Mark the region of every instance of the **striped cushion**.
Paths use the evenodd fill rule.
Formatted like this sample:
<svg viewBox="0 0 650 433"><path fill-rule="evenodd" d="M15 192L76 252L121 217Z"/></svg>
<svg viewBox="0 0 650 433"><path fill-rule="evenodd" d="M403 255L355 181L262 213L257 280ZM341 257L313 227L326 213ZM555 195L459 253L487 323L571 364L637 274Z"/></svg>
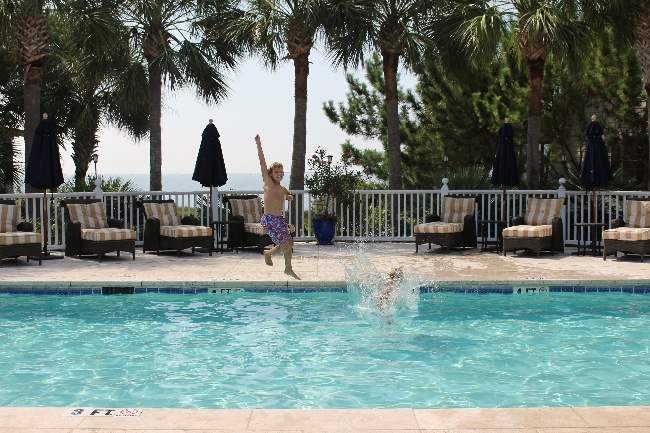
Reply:
<svg viewBox="0 0 650 433"><path fill-rule="evenodd" d="M71 222L72 220L80 223L82 229L101 229L109 227L108 225L103 202L95 202L97 203L85 204L68 204L67 206Z"/></svg>
<svg viewBox="0 0 650 433"><path fill-rule="evenodd" d="M608 240L642 241L650 240L650 228L640 228L622 227L615 229L611 229L603 231L603 239Z"/></svg>
<svg viewBox="0 0 650 433"><path fill-rule="evenodd" d="M626 221L629 227L644 228L650 227L650 202L646 201L640 201L630 200L626 202Z"/></svg>
<svg viewBox="0 0 650 433"><path fill-rule="evenodd" d="M0 245L6 245L29 244L40 244L42 241L42 235L34 232L13 232L11 233L0 233Z"/></svg>
<svg viewBox="0 0 650 433"><path fill-rule="evenodd" d="M163 236L177 238L199 237L206 236L212 236L212 228L203 226L185 225L177 225L173 226L160 226L160 235Z"/></svg>
<svg viewBox="0 0 650 433"><path fill-rule="evenodd" d="M244 231L250 233L256 234L259 235L266 235L266 232L260 223L244 223ZM292 224L288 224L290 234L291 233L295 233L295 226Z"/></svg>
<svg viewBox="0 0 650 433"><path fill-rule="evenodd" d="M505 228L503 231L503 237L524 237L528 238L547 237L552 235L552 225L538 225L534 226L528 225L519 225L511 227Z"/></svg>
<svg viewBox="0 0 650 433"><path fill-rule="evenodd" d="M259 197L245 200L243 199L233 199L229 201L231 210L233 216L237 215L244 217L244 223L257 223L260 221L263 211L262 201Z"/></svg>
<svg viewBox="0 0 650 433"><path fill-rule="evenodd" d="M127 229L111 228L106 228L102 229L81 229L81 237L83 240L94 241L102 241L123 240L127 240L136 239L136 232L132 230Z"/></svg>
<svg viewBox="0 0 650 433"><path fill-rule="evenodd" d="M564 198L556 199L547 199L529 198L527 210L525 217L525 221L527 225L545 225L552 224L554 219L559 218L564 201Z"/></svg>
<svg viewBox="0 0 650 433"><path fill-rule="evenodd" d="M450 223L434 222L432 223L425 223L417 225L413 228L415 233L457 233L462 232L464 228L464 224L460 223Z"/></svg>
<svg viewBox="0 0 650 433"><path fill-rule="evenodd" d="M181 222L178 216L178 210L176 202L158 203L144 203L144 207L147 218L158 218L161 226L173 226L180 225Z"/></svg>
<svg viewBox="0 0 650 433"><path fill-rule="evenodd" d="M465 215L472 215L474 212L474 206L475 198L457 198L443 197L441 207L441 221L447 223L463 223Z"/></svg>
<svg viewBox="0 0 650 433"><path fill-rule="evenodd" d="M20 210L18 206L14 205L0 204L0 232L14 232L17 230L18 216Z"/></svg>
<svg viewBox="0 0 650 433"><path fill-rule="evenodd" d="M244 231L248 233L251 233L259 235L264 235L267 233L266 232L260 223L244 223Z"/></svg>

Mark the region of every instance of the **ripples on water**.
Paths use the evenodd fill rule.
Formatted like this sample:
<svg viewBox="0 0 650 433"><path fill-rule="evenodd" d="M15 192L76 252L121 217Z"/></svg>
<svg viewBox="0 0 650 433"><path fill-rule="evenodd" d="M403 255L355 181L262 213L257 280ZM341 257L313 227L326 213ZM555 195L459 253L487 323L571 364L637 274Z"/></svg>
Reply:
<svg viewBox="0 0 650 433"><path fill-rule="evenodd" d="M554 294L542 297L492 295L414 294L407 285L392 314L381 314L373 307L372 294L381 284L382 275L368 262L357 269L358 281L351 280L351 293L188 295L122 295L73 297L0 295L0 406L43 406L213 408L505 407L631 405L650 405L649 297L637 295L611 294Z"/></svg>

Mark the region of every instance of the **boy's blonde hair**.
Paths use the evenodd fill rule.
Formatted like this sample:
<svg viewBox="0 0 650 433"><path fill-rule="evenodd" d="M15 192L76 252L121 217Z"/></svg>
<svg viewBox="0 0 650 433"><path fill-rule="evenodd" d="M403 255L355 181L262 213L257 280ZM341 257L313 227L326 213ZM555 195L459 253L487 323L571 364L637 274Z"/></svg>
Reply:
<svg viewBox="0 0 650 433"><path fill-rule="evenodd" d="M392 280L400 279L403 278L403 272L401 267L391 270L388 274L388 277Z"/></svg>
<svg viewBox="0 0 650 433"><path fill-rule="evenodd" d="M268 172L269 176L272 176L272 172L277 169L283 170L283 166L282 164L278 162L273 162L268 168Z"/></svg>

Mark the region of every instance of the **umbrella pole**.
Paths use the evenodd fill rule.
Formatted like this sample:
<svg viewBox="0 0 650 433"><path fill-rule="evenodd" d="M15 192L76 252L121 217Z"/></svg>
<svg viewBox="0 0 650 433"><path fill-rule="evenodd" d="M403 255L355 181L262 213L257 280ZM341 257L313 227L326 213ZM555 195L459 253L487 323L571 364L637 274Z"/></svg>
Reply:
<svg viewBox="0 0 650 433"><path fill-rule="evenodd" d="M47 250L48 240L48 222L46 218L47 196L47 191L48 190L44 189L44 195L42 207L42 231L44 234L44 240L43 253L46 257L48 254Z"/></svg>
<svg viewBox="0 0 650 433"><path fill-rule="evenodd" d="M211 185L209 188L210 193L209 194L209 214L210 222L211 224L213 220L214 222L213 213L213 188Z"/></svg>
<svg viewBox="0 0 650 433"><path fill-rule="evenodd" d="M502 185L502 194L501 213L501 221L505 221L506 215L506 210L505 212L506 205L506 201L505 203L506 197L506 186L504 185Z"/></svg>
<svg viewBox="0 0 650 433"><path fill-rule="evenodd" d="M597 203L596 186L592 186L593 200L593 213L592 217L593 223L597 223L598 221L597 209L598 209ZM596 246L597 228L595 224L592 224L591 229L591 237L592 251L592 255L596 256Z"/></svg>
<svg viewBox="0 0 650 433"><path fill-rule="evenodd" d="M63 259L64 256L59 254L53 254L48 251L49 227L49 220L47 210L47 192L48 191L44 190L44 195L42 207L42 225L41 227L44 238L43 252L40 259L44 260L55 259ZM54 206L53 197L53 191L51 197L52 207ZM34 259L38 259L36 256Z"/></svg>
<svg viewBox="0 0 650 433"><path fill-rule="evenodd" d="M597 202L596 187L594 186L592 187L593 197L592 210L593 212L592 217L592 221L593 223L597 223Z"/></svg>

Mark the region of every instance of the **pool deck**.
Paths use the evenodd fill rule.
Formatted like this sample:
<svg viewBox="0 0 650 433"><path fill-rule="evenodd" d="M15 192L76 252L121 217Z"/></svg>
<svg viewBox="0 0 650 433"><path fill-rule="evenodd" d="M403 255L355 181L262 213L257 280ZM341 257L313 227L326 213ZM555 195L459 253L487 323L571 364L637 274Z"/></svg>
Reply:
<svg viewBox="0 0 650 433"><path fill-rule="evenodd" d="M129 254L107 256L100 264L95 257L43 261L43 266L24 260L4 260L0 273L0 287L212 287L235 288L260 287L345 287L344 265L354 258L364 254L381 272L399 266L418 275L426 282L449 286L464 284L541 284L603 286L650 286L650 258L641 263L638 256L608 258L572 255L574 247L561 254L537 256L529 253L511 254L479 253L477 249L459 250L447 254L439 249L428 250L424 248L416 255L414 243L338 244L331 246L318 246L313 243L297 243L294 250L294 270L303 280L297 281L284 275L281 257L275 257L276 267L266 266L261 255L254 251L207 254L183 252L179 259L174 253L152 254L137 253L135 262ZM398 433L402 432L461 433L650 433L650 407L591 407L472 409L261 410L218 410L144 409L140 417L81 417L63 416L65 408L2 407L0 411L0 433L87 433L130 432L166 433L237 432L365 432Z"/></svg>

